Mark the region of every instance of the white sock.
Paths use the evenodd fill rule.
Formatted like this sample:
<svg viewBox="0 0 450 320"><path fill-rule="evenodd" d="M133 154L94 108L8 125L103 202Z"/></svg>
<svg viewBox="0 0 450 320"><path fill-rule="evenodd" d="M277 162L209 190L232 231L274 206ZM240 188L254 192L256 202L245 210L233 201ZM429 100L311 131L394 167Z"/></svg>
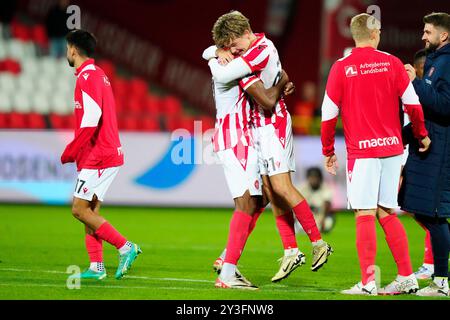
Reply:
<svg viewBox="0 0 450 320"><path fill-rule="evenodd" d="M119 249L119 253L122 255L130 251L132 247L132 243L128 241L120 248Z"/></svg>
<svg viewBox="0 0 450 320"><path fill-rule="evenodd" d="M290 256L295 255L299 252L298 248L292 248L288 249L285 249L284 252L284 256Z"/></svg>
<svg viewBox="0 0 450 320"><path fill-rule="evenodd" d="M226 249L224 249L220 256L221 259L224 260L225 260L226 253Z"/></svg>
<svg viewBox="0 0 450 320"><path fill-rule="evenodd" d="M90 268L88 269L92 269L90 270L97 272L101 272L105 270L104 265L104 263L102 262L91 262L90 264Z"/></svg>
<svg viewBox="0 0 450 320"><path fill-rule="evenodd" d="M434 272L434 264L428 264L424 263L423 266L424 267L426 268L432 272Z"/></svg>
<svg viewBox="0 0 450 320"><path fill-rule="evenodd" d="M312 242L312 246L315 247L313 246L318 246L323 244L326 243L322 240L324 239L322 239Z"/></svg>
<svg viewBox="0 0 450 320"><path fill-rule="evenodd" d="M448 288L448 277L434 277L434 280L433 280L435 284L442 288L442 287L444 288Z"/></svg>
<svg viewBox="0 0 450 320"><path fill-rule="evenodd" d="M234 276L235 276L236 269L236 265L228 263L224 263L224 264L221 271L220 276L223 279L229 279Z"/></svg>

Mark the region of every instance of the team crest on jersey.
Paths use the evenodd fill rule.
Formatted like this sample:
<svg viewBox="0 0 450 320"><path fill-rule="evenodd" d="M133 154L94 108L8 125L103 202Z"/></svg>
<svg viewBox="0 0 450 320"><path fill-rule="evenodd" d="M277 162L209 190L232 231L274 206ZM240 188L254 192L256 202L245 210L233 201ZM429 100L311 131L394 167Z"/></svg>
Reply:
<svg viewBox="0 0 450 320"><path fill-rule="evenodd" d="M255 180L254 184L255 188L255 189L259 189L260 185L258 180Z"/></svg>
<svg viewBox="0 0 450 320"><path fill-rule="evenodd" d="M435 68L433 67L431 67L429 72L428 75L430 77L431 77L435 70Z"/></svg>
<svg viewBox="0 0 450 320"><path fill-rule="evenodd" d="M279 162L281 161L276 161L275 163L277 168L280 168L281 163Z"/></svg>
<svg viewBox="0 0 450 320"><path fill-rule="evenodd" d="M82 109L82 105L77 101L75 101L75 109Z"/></svg>
<svg viewBox="0 0 450 320"><path fill-rule="evenodd" d="M86 187L85 188L84 186L83 191L85 195L88 191L88 188Z"/></svg>
<svg viewBox="0 0 450 320"><path fill-rule="evenodd" d="M109 80L107 76L105 76L107 75L103 76L103 80L105 85L108 86L110 86L111 85Z"/></svg>
<svg viewBox="0 0 450 320"><path fill-rule="evenodd" d="M350 66L345 66L345 75L348 77L353 77L358 75L357 67L354 65L348 65Z"/></svg>
<svg viewBox="0 0 450 320"><path fill-rule="evenodd" d="M89 74L87 73L85 73L82 75L85 80L87 80L89 76Z"/></svg>

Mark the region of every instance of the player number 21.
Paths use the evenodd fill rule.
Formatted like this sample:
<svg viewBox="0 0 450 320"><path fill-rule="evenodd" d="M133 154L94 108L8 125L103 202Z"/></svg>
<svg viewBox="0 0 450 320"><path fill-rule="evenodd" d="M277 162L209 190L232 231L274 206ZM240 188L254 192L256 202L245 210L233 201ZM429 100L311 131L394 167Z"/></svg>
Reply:
<svg viewBox="0 0 450 320"><path fill-rule="evenodd" d="M85 180L77 179L77 182L75 187L75 191L78 193L80 193L81 189L85 183L86 182Z"/></svg>

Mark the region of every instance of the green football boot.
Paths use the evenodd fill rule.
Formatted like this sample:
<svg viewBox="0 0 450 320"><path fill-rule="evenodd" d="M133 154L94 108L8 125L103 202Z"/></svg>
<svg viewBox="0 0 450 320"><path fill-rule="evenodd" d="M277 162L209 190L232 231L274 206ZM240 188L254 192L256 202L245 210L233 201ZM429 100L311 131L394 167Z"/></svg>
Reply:
<svg viewBox="0 0 450 320"><path fill-rule="evenodd" d="M106 278L107 275L105 270L97 272L88 268L89 269L84 270L83 272L74 274L69 277L71 279L78 279L76 278L82 279L86 279L101 280L105 278Z"/></svg>
<svg viewBox="0 0 450 320"><path fill-rule="evenodd" d="M142 251L138 245L133 243L132 244L131 248L127 253L119 255L119 265L117 270L115 274L115 278L117 279L121 279L128 271L131 267L138 255L142 253Z"/></svg>

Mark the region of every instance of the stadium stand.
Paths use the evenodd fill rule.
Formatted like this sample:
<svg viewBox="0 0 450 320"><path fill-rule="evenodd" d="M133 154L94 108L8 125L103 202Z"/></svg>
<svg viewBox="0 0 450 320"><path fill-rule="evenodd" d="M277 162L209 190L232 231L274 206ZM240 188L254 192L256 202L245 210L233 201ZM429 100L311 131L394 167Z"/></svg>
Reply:
<svg viewBox="0 0 450 320"><path fill-rule="evenodd" d="M74 125L73 113L73 93L75 82L73 69L69 67L65 58L58 59L48 55L49 42L44 25L38 24L29 26L15 20L10 24L11 37L0 36L0 129L72 129ZM183 128L193 132L194 128L194 120L201 120L203 131L214 127L214 120L210 116L202 115L190 115L184 107L182 101L174 95L159 96L152 92L147 81L137 76L123 77L117 72L114 62L106 59L98 59L97 63L105 72L111 82L115 96L119 130L156 132L161 131L172 131L178 128Z"/></svg>

